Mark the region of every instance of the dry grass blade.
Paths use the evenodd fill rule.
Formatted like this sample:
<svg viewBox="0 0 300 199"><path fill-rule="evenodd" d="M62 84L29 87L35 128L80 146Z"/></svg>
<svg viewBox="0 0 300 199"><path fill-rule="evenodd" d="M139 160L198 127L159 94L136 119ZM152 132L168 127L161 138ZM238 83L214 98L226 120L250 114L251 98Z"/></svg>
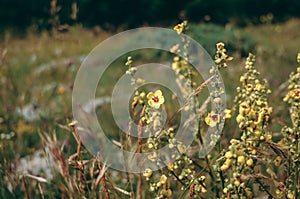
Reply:
<svg viewBox="0 0 300 199"><path fill-rule="evenodd" d="M44 183L48 183L47 179L40 177L29 174L25 174L24 176L31 178L38 181L39 182Z"/></svg>
<svg viewBox="0 0 300 199"><path fill-rule="evenodd" d="M93 188L94 189L99 185L102 179L105 175L106 170L107 172L108 167L106 167L106 164L104 164L101 169L98 176L97 177L94 185Z"/></svg>
<svg viewBox="0 0 300 199"><path fill-rule="evenodd" d="M127 195L131 197L132 197L132 193L122 189L116 186L113 186L113 188L125 195Z"/></svg>

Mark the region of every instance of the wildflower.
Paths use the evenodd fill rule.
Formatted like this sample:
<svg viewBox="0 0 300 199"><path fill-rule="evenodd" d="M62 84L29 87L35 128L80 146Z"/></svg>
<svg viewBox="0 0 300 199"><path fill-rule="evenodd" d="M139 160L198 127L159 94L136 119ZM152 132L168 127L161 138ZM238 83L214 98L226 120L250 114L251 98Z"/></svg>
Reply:
<svg viewBox="0 0 300 199"><path fill-rule="evenodd" d="M223 193L226 194L228 193L228 188L225 187L223 190Z"/></svg>
<svg viewBox="0 0 300 199"><path fill-rule="evenodd" d="M241 164L245 163L245 157L243 156L238 156L237 161L237 162Z"/></svg>
<svg viewBox="0 0 300 199"><path fill-rule="evenodd" d="M226 160L221 167L221 171L225 171L226 170L230 167L231 163L231 159L226 159Z"/></svg>
<svg viewBox="0 0 300 199"><path fill-rule="evenodd" d="M179 53L180 51L179 47L181 46L178 44L174 45L174 46L170 48L170 52L173 53Z"/></svg>
<svg viewBox="0 0 300 199"><path fill-rule="evenodd" d="M130 55L127 59L127 62L124 64L127 66L131 66L131 65L133 61L132 62L132 57Z"/></svg>
<svg viewBox="0 0 300 199"><path fill-rule="evenodd" d="M242 83L245 82L246 78L245 76L241 76L240 79L241 84Z"/></svg>
<svg viewBox="0 0 300 199"><path fill-rule="evenodd" d="M176 25L176 27L175 25L173 29L178 32L177 33L177 34L181 34L187 27L188 22L186 20L181 23Z"/></svg>
<svg viewBox="0 0 300 199"><path fill-rule="evenodd" d="M239 107L239 112L240 114L245 115L250 111L250 107L246 102L242 102Z"/></svg>
<svg viewBox="0 0 300 199"><path fill-rule="evenodd" d="M174 171L174 165L171 163L170 162L167 166L168 170L173 171Z"/></svg>
<svg viewBox="0 0 300 199"><path fill-rule="evenodd" d="M143 173L143 176L146 177L147 180L151 177L153 173L151 169L148 168L147 167Z"/></svg>
<svg viewBox="0 0 300 199"><path fill-rule="evenodd" d="M132 109L134 109L135 108L137 104L143 104L143 98L145 97L145 93L143 92L141 92L141 93L137 95L134 97L131 105Z"/></svg>
<svg viewBox="0 0 300 199"><path fill-rule="evenodd" d="M246 163L248 166L252 166L253 164L253 159L251 158L247 160Z"/></svg>
<svg viewBox="0 0 300 199"><path fill-rule="evenodd" d="M277 156L274 161L275 166L278 166L276 167L280 166L280 165L282 161L282 160L281 156Z"/></svg>
<svg viewBox="0 0 300 199"><path fill-rule="evenodd" d="M217 50L223 50L225 46L226 45L222 42L220 42L216 44L217 48Z"/></svg>
<svg viewBox="0 0 300 199"><path fill-rule="evenodd" d="M223 52L222 53L222 59L224 59L226 61L232 61L233 59L233 57L231 57L225 52L227 51Z"/></svg>
<svg viewBox="0 0 300 199"><path fill-rule="evenodd" d="M160 90L155 91L154 93L152 92L150 92L147 94L148 104L150 107L153 107L157 109L164 103L164 96L162 95L162 91Z"/></svg>
<svg viewBox="0 0 300 199"><path fill-rule="evenodd" d="M220 115L218 114L216 114L212 112L213 113L209 113L205 119L206 124L210 126L211 127L212 127L216 126L217 122L218 124L220 120Z"/></svg>
<svg viewBox="0 0 300 199"><path fill-rule="evenodd" d="M247 84L246 89L248 92L251 92L253 88L253 85L251 84Z"/></svg>
<svg viewBox="0 0 300 199"><path fill-rule="evenodd" d="M163 174L160 178L159 183L162 184L166 184L167 180L167 176Z"/></svg>
<svg viewBox="0 0 300 199"><path fill-rule="evenodd" d="M300 63L300 53L298 53L297 56L297 62Z"/></svg>
<svg viewBox="0 0 300 199"><path fill-rule="evenodd" d="M233 156L232 152L229 151L225 153L225 157L228 159L232 158Z"/></svg>
<svg viewBox="0 0 300 199"><path fill-rule="evenodd" d="M238 187L239 187L241 183L240 182L239 180L235 180L234 183L235 186Z"/></svg>
<svg viewBox="0 0 300 199"><path fill-rule="evenodd" d="M225 116L226 119L231 118L231 110L227 109L224 110Z"/></svg>
<svg viewBox="0 0 300 199"><path fill-rule="evenodd" d="M244 121L245 120L244 115L243 117L240 113L236 118L237 123L240 123Z"/></svg>
<svg viewBox="0 0 300 199"><path fill-rule="evenodd" d="M170 198L172 196L172 192L171 189L164 189L161 191L161 195L162 195L167 198Z"/></svg>

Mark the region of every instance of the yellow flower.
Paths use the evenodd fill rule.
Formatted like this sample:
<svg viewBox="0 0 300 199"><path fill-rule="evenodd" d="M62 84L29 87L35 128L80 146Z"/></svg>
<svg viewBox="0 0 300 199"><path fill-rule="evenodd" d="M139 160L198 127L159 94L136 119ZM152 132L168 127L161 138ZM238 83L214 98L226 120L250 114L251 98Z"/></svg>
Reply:
<svg viewBox="0 0 300 199"><path fill-rule="evenodd" d="M249 92L251 92L253 88L253 85L251 84L247 84L246 86L246 90Z"/></svg>
<svg viewBox="0 0 300 199"><path fill-rule="evenodd" d="M125 64L126 66L130 66L132 63L132 57L130 55L127 59L127 62Z"/></svg>
<svg viewBox="0 0 300 199"><path fill-rule="evenodd" d="M246 163L248 166L252 166L253 164L253 159L251 158L247 160Z"/></svg>
<svg viewBox="0 0 300 199"><path fill-rule="evenodd" d="M161 183L159 184L166 184L167 180L167 176L163 174L160 178L159 182Z"/></svg>
<svg viewBox="0 0 300 199"><path fill-rule="evenodd" d="M220 169L223 171L227 170L229 168L231 164L231 159L226 159L226 160L223 164Z"/></svg>
<svg viewBox="0 0 300 199"><path fill-rule="evenodd" d="M243 117L240 113L236 118L237 123L240 123L244 121L245 120L244 115Z"/></svg>
<svg viewBox="0 0 300 199"><path fill-rule="evenodd" d="M168 170L173 171L174 171L174 165L171 163L170 162L167 166Z"/></svg>
<svg viewBox="0 0 300 199"><path fill-rule="evenodd" d="M274 161L275 166L278 166L276 167L280 166L280 165L282 161L282 160L281 156L277 156Z"/></svg>
<svg viewBox="0 0 300 199"><path fill-rule="evenodd" d="M225 153L225 157L228 159L232 158L233 156L232 152L229 151Z"/></svg>
<svg viewBox="0 0 300 199"><path fill-rule="evenodd" d="M220 115L216 114L212 112L213 113L209 113L205 119L206 124L210 126L211 127L217 126L216 125L220 120Z"/></svg>
<svg viewBox="0 0 300 199"><path fill-rule="evenodd" d="M224 110L225 116L226 119L231 118L231 110L227 109Z"/></svg>
<svg viewBox="0 0 300 199"><path fill-rule="evenodd" d="M143 173L143 176L147 178L148 179L152 176L152 172L153 173L151 169L148 168L147 167Z"/></svg>
<svg viewBox="0 0 300 199"><path fill-rule="evenodd" d="M183 32L184 28L183 24L177 24L176 27L175 25L173 29L178 32L177 33L177 34L181 34Z"/></svg>
<svg viewBox="0 0 300 199"><path fill-rule="evenodd" d="M243 156L238 156L237 161L238 163L243 164L245 161L245 157Z"/></svg>
<svg viewBox="0 0 300 199"><path fill-rule="evenodd" d="M228 169L229 167L229 165L226 165L224 164L220 167L221 171L224 171Z"/></svg>
<svg viewBox="0 0 300 199"><path fill-rule="evenodd" d="M295 89L291 91L288 93L289 96L293 98L298 100L299 98L300 100L300 89Z"/></svg>
<svg viewBox="0 0 300 199"><path fill-rule="evenodd" d="M225 45L223 42L220 42L216 44L218 50L220 50L224 49Z"/></svg>
<svg viewBox="0 0 300 199"><path fill-rule="evenodd" d="M157 109L164 103L164 96L162 95L162 91L160 90L155 91L154 93L152 92L150 92L147 94L148 104L150 107L153 107Z"/></svg>
<svg viewBox="0 0 300 199"><path fill-rule="evenodd" d="M297 62L300 63L300 53L298 53L297 56Z"/></svg>
<svg viewBox="0 0 300 199"><path fill-rule="evenodd" d="M241 84L242 83L245 82L246 78L245 76L241 76L240 79Z"/></svg>
<svg viewBox="0 0 300 199"><path fill-rule="evenodd" d="M264 88L259 82L257 85L256 83L255 89L258 91L262 91Z"/></svg>
<svg viewBox="0 0 300 199"><path fill-rule="evenodd" d="M161 191L161 195L162 195L167 198L170 198L172 196L172 192L171 189L164 189Z"/></svg>
<svg viewBox="0 0 300 199"><path fill-rule="evenodd" d="M249 114L247 113L250 111L250 107L246 102L242 102L239 107L239 113L243 115Z"/></svg>
<svg viewBox="0 0 300 199"><path fill-rule="evenodd" d="M240 186L240 181L239 180L236 180L235 179L234 184L236 187Z"/></svg>
<svg viewBox="0 0 300 199"><path fill-rule="evenodd" d="M177 33L177 34L181 34L186 28L188 24L188 21L186 20L181 23L176 25L176 27L175 25L173 29L178 32Z"/></svg>

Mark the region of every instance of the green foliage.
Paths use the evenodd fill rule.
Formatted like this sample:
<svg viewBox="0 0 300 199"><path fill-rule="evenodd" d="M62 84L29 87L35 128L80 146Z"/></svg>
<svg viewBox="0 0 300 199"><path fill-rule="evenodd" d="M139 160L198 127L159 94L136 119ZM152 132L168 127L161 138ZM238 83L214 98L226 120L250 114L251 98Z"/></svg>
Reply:
<svg viewBox="0 0 300 199"><path fill-rule="evenodd" d="M255 43L254 38L250 35L242 32L242 30L236 27L232 26L225 27L214 24L191 24L189 28L189 35L194 39L200 43L212 56L215 50L215 44L220 41L224 41L228 47L230 52L238 52L241 56L246 56L249 51L255 48Z"/></svg>

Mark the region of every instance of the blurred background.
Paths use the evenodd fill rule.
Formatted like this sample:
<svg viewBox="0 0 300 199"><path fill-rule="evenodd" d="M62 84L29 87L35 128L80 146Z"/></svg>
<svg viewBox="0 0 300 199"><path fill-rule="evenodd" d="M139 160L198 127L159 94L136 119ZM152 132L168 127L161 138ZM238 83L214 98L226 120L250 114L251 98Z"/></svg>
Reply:
<svg viewBox="0 0 300 199"><path fill-rule="evenodd" d="M163 0L141 0L137 1L129 0L82 0L78 1L70 0L57 0L47 1L29 0L25 1L21 0L1 0L0 5L0 27L2 30L6 28L17 28L22 29L34 26L36 29L50 29L53 25L73 24L78 23L82 24L86 27L92 27L98 25L105 29L114 29L120 27L132 28L144 25L169 25L178 22L178 20L187 19L192 22L211 22L221 24L225 24L229 22L239 25L258 24L272 18L272 22L281 22L287 20L292 17L300 17L300 2L297 0L267 0L263 1L257 0L229 0L225 1L221 0ZM266 15L268 18L261 17Z"/></svg>

